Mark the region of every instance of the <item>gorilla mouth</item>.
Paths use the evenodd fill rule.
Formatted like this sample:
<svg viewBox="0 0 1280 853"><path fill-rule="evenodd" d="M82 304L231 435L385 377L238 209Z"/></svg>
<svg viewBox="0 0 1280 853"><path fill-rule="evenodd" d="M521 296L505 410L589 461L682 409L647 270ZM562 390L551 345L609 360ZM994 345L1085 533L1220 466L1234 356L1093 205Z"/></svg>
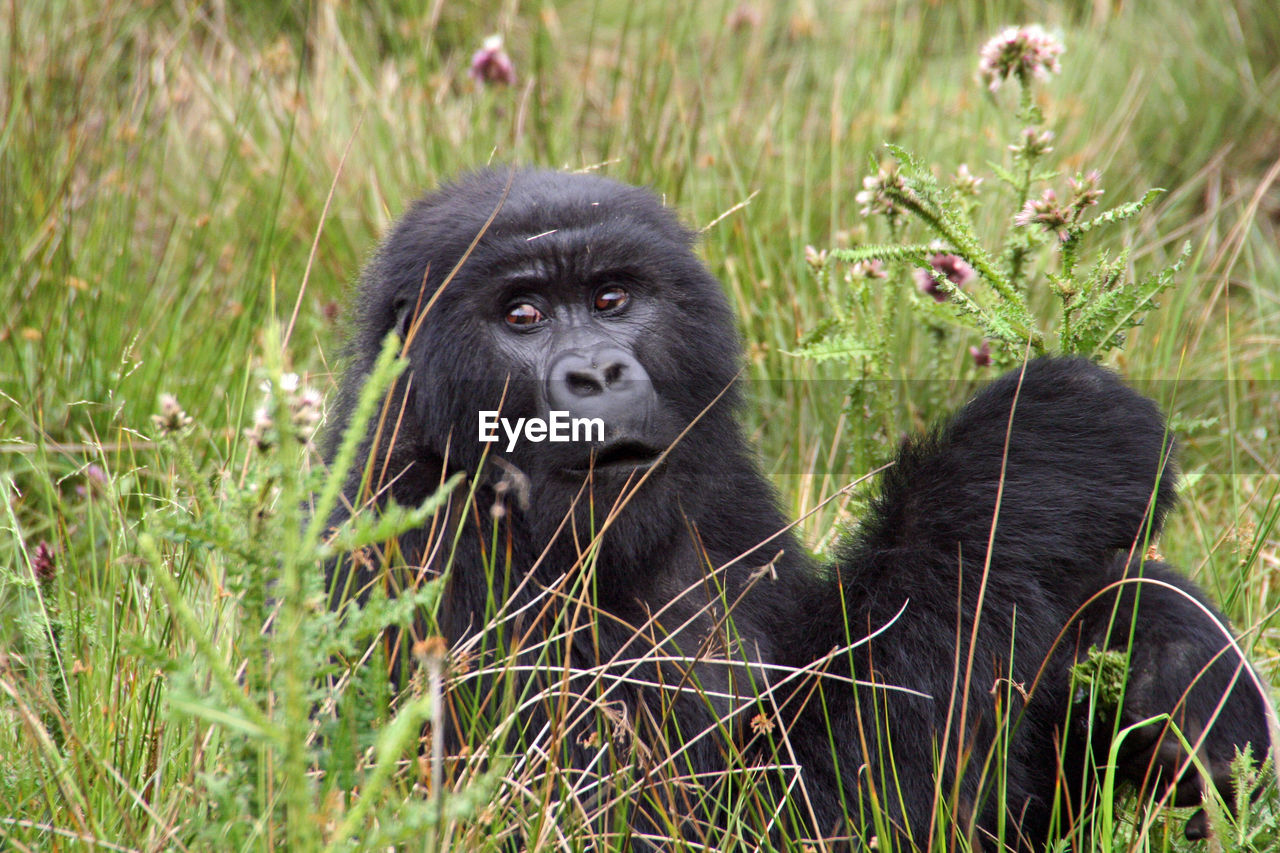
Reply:
<svg viewBox="0 0 1280 853"><path fill-rule="evenodd" d="M651 467L662 453L660 449L637 440L627 439L617 441L595 451L593 464L568 469L572 474L583 475L593 468L596 472L607 471L628 471L634 469L645 469Z"/></svg>

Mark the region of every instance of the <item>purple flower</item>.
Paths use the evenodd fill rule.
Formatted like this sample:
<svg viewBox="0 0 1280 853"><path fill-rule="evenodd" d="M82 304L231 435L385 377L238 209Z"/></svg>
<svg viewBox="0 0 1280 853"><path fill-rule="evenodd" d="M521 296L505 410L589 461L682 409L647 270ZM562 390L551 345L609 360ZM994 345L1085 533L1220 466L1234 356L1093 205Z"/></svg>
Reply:
<svg viewBox="0 0 1280 853"><path fill-rule="evenodd" d="M887 279L888 273L882 261L878 259L855 262L850 266L847 277L850 282L857 277L869 280L882 279Z"/></svg>
<svg viewBox="0 0 1280 853"><path fill-rule="evenodd" d="M50 580L56 575L57 568L52 547L47 542L42 540L37 546L31 558L31 565L33 573L37 580L44 581Z"/></svg>
<svg viewBox="0 0 1280 853"><path fill-rule="evenodd" d="M511 85L515 83L516 77L514 65L510 57L503 49L503 39L499 34L485 39L481 48L474 53L470 64L469 75L471 79L481 84L496 83Z"/></svg>
<svg viewBox="0 0 1280 853"><path fill-rule="evenodd" d="M896 163L892 163L878 170L877 175L864 177L862 190L855 195L855 202L862 205L861 214L866 217L876 213L893 218L900 214L899 208L891 196L891 192L903 193L907 192L906 186L900 174Z"/></svg>
<svg viewBox="0 0 1280 853"><path fill-rule="evenodd" d="M1020 142L1008 146L1010 151L1016 155L1033 158L1049 153L1053 151L1052 142L1054 135L1051 130L1040 131L1033 127L1027 127L1022 130Z"/></svg>
<svg viewBox="0 0 1280 853"><path fill-rule="evenodd" d="M999 89L1003 82L1011 76L1016 76L1024 86L1034 77L1043 79L1049 75L1060 71L1059 57L1065 49L1061 41L1047 32L1039 25L1034 24L1022 27L1009 27L987 42L981 50L978 71L979 78L993 92Z"/></svg>
<svg viewBox="0 0 1280 853"><path fill-rule="evenodd" d="M1033 224L1039 224L1049 231L1056 232L1061 240L1067 240L1066 226L1074 219L1071 209L1060 206L1053 188L1046 188L1039 199L1030 199L1014 218L1014 224L1023 227Z"/></svg>
<svg viewBox="0 0 1280 853"><path fill-rule="evenodd" d="M160 413L151 415L153 425L159 434L166 435L179 432L191 424L193 420L183 409L174 395L167 393L162 393L159 398Z"/></svg>
<svg viewBox="0 0 1280 853"><path fill-rule="evenodd" d="M956 254L936 253L929 258L930 268L919 268L914 273L917 285L921 293L931 296L936 302L945 302L949 295L941 290L934 273L942 275L957 288L962 288L975 278L976 274L972 266Z"/></svg>
<svg viewBox="0 0 1280 853"><path fill-rule="evenodd" d="M819 250L811 245L806 245L804 250L805 260L810 267L815 270L819 270L825 266L827 259L827 254L826 250Z"/></svg>
<svg viewBox="0 0 1280 853"><path fill-rule="evenodd" d="M1097 205L1100 197L1104 192L1100 187L1100 171L1092 170L1086 175L1077 174L1074 178L1067 179L1073 193L1070 204L1078 220L1084 209L1090 206Z"/></svg>
<svg viewBox="0 0 1280 853"><path fill-rule="evenodd" d="M990 342L984 338L980 346L970 346L969 351L975 365L979 367L986 367L991 365L991 357Z"/></svg>

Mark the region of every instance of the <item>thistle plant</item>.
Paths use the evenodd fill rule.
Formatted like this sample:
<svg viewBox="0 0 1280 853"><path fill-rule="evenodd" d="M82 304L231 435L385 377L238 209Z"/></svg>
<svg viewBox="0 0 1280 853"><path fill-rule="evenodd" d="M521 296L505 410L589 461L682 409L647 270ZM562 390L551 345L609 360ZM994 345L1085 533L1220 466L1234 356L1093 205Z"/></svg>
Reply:
<svg viewBox="0 0 1280 853"><path fill-rule="evenodd" d="M1019 89L1015 114L1020 128L1005 152L1005 163L987 162L993 182L962 165L946 180L897 145L887 145L891 158L883 164L874 163L855 198L862 215L885 223L890 240L809 254L809 261L827 288L845 291L839 310L807 335L798 353L814 359L853 362L868 378L884 374L891 350L889 337L899 305L905 303L941 335L958 326L979 339L969 349L975 367L1013 363L1027 354L1054 352L1081 354L1097 359L1125 344L1127 331L1141 324L1160 293L1170 287L1190 251L1189 243L1175 262L1136 280L1129 273L1129 248L1082 256L1083 245L1095 230L1135 218L1163 192L1154 188L1138 200L1098 212L1104 192L1098 170L1064 175L1050 162L1056 143L1034 96L1034 89L1060 70L1061 41L1035 25L1006 29L982 47L977 76L995 99L1007 82ZM1006 204L1003 234L981 235L973 223L979 206ZM1038 316L1038 294L1046 289L1056 297L1056 317ZM895 283L915 283L904 297L880 298L878 292Z"/></svg>
<svg viewBox="0 0 1280 853"><path fill-rule="evenodd" d="M383 631L407 631L419 613L430 613L442 589L439 577L391 599L377 585L366 599L330 609L324 567L343 554L393 553L396 535L424 524L440 508L460 479L456 476L418 507L356 513L335 527L329 525L369 421L377 415L383 394L403 368L398 339L390 339L364 390L330 470L316 463L314 436L321 417L321 396L275 362L262 371L258 404L237 451L213 471L192 450L215 443L170 394L162 396L152 425L180 499L158 525L138 538L154 585L172 620L175 644L192 652L175 657L167 646L138 649L168 674L168 705L184 725L193 724L223 744L197 772L196 781L205 809L196 846L250 848L271 839L293 850L344 845L357 836L372 846L392 846L431 831L443 821L465 819L484 803L497 775L477 775L466 795L445 796L438 771L444 756L428 748L417 772L423 725L438 724L442 713L440 679L410 686L395 704L389 694ZM440 667L437 639L423 644L423 668ZM418 788L425 796L404 798L405 787ZM279 343L268 343L267 352L279 353Z"/></svg>

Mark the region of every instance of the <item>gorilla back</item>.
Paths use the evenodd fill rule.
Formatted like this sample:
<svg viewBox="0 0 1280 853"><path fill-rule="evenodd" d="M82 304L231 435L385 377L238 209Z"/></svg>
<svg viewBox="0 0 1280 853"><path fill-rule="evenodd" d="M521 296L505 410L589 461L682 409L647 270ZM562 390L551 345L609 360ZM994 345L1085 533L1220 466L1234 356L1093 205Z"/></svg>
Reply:
<svg viewBox="0 0 1280 853"><path fill-rule="evenodd" d="M455 650L450 743L477 752L549 756L562 782L559 792L593 828L662 846L660 838L681 837L715 846L746 837L826 839L926 847L931 833L997 848L1036 849L1065 821L1055 803L1074 649L1059 641L1080 605L1114 579L1117 555L1143 549L1174 500L1163 418L1153 404L1084 359L1041 359L990 385L935 433L904 446L869 514L830 567L817 568L791 533L737 423L740 347L722 288L692 253L692 235L647 191L586 175L495 169L467 176L416 203L393 228L361 280L329 456L386 334L399 333L409 364L365 438L365 460L347 486L351 507L419 503L454 471L465 471L474 487L429 524L400 538L403 571L351 560L331 570L334 606L377 585L447 577L435 621ZM1229 694L1235 720L1223 743L1263 743L1265 706L1244 689ZM1194 654L1177 677L1196 678Z"/></svg>

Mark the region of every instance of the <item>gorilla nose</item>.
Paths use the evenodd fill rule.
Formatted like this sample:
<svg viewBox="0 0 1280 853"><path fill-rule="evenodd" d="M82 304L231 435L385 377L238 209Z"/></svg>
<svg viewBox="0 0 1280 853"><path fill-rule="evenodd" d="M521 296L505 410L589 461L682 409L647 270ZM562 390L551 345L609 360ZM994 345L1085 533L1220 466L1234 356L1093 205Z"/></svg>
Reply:
<svg viewBox="0 0 1280 853"><path fill-rule="evenodd" d="M607 432L614 434L634 431L642 427L651 409L653 398L653 391L647 372L631 354L615 347L590 351L573 350L561 354L552 361L548 376L547 397L550 409L568 411L572 417L602 418Z"/></svg>

